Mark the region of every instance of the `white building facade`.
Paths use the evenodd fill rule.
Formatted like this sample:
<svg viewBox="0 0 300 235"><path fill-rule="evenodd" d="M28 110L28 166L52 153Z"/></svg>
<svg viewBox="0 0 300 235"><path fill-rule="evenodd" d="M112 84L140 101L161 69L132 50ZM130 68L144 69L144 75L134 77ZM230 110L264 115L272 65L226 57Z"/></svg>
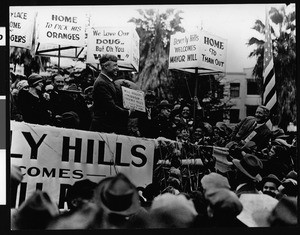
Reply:
<svg viewBox="0 0 300 235"><path fill-rule="evenodd" d="M252 75L253 67L251 68L244 68L242 72L227 72L224 78L220 82L224 87L224 96L223 101L231 106L228 115L229 123L237 123L241 120L250 115L254 115L257 106L261 104L261 97L258 84Z"/></svg>

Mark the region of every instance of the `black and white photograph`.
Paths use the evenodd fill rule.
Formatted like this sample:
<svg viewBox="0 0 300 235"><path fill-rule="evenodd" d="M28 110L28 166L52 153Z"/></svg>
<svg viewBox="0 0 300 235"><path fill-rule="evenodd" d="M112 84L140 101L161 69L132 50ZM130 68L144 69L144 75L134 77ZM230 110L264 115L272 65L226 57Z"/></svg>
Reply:
<svg viewBox="0 0 300 235"><path fill-rule="evenodd" d="M0 154L1 192L0 202L9 208L9 231L82 230L121 230L128 229L138 231L155 229L227 229L284 228L287 232L298 226L298 177L299 165L297 145L296 42L296 3L270 3L238 4L181 4L75 5L9 5L7 32L7 96L0 96L7 104L5 116L8 124L6 138L8 148Z"/></svg>

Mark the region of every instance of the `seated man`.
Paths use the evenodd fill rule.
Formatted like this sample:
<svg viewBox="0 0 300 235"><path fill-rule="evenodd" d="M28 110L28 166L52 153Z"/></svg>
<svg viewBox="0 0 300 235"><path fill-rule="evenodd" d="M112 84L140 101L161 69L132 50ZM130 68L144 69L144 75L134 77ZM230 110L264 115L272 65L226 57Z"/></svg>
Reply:
<svg viewBox="0 0 300 235"><path fill-rule="evenodd" d="M234 129L231 135L231 141L238 143L238 144L242 149L244 145L249 145L250 140L255 146L259 151L267 146L271 136L271 132L266 123L269 119L269 113L270 113L268 108L262 105L261 105L257 107L256 112L254 118L253 116L249 116L244 119L239 123L237 125Z"/></svg>

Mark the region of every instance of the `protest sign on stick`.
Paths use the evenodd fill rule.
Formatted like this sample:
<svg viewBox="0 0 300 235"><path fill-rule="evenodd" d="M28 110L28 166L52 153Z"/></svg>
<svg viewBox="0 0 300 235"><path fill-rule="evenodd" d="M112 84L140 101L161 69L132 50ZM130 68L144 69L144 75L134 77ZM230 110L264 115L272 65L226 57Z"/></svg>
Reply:
<svg viewBox="0 0 300 235"><path fill-rule="evenodd" d="M170 37L169 67L169 69L184 70L182 71L193 73L195 78L195 86L194 99L197 100L197 91L199 90L198 83L198 74L202 75L224 73L226 70L226 62L227 40L217 36L211 34L205 31L199 30L200 31L180 33L180 32L176 33ZM193 113L194 117L194 128L196 125L196 107L198 103L194 102L194 109Z"/></svg>
<svg viewBox="0 0 300 235"><path fill-rule="evenodd" d="M227 40L217 36L209 33L205 31L197 31L194 32L177 33L171 36L170 41L169 65L169 69L181 69L190 72L194 73L196 68L198 68L198 74L208 73L225 72L226 68L226 62Z"/></svg>
<svg viewBox="0 0 300 235"><path fill-rule="evenodd" d="M85 44L85 25L86 19L84 14L77 10L71 11L64 9L56 9L52 10L47 10L39 11L37 18L37 41L42 44L51 44L64 46L83 47Z"/></svg>
<svg viewBox="0 0 300 235"><path fill-rule="evenodd" d="M9 18L9 26L10 34L9 32L10 42L10 46L20 47L22 48L31 49L33 41L33 35L36 13L36 12L25 8L23 7L10 7Z"/></svg>
<svg viewBox="0 0 300 235"><path fill-rule="evenodd" d="M92 27L88 29L87 57L87 63L95 64L99 64L99 60L103 54L115 54L118 58L118 64L121 69L126 70L132 70L139 71L139 37L135 29L131 27Z"/></svg>

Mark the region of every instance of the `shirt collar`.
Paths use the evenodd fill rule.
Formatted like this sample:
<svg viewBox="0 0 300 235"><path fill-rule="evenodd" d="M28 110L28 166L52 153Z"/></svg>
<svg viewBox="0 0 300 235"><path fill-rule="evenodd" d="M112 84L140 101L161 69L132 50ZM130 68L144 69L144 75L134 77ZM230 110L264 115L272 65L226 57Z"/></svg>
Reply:
<svg viewBox="0 0 300 235"><path fill-rule="evenodd" d="M101 72L101 74L108 78L112 83L114 81L107 75Z"/></svg>

